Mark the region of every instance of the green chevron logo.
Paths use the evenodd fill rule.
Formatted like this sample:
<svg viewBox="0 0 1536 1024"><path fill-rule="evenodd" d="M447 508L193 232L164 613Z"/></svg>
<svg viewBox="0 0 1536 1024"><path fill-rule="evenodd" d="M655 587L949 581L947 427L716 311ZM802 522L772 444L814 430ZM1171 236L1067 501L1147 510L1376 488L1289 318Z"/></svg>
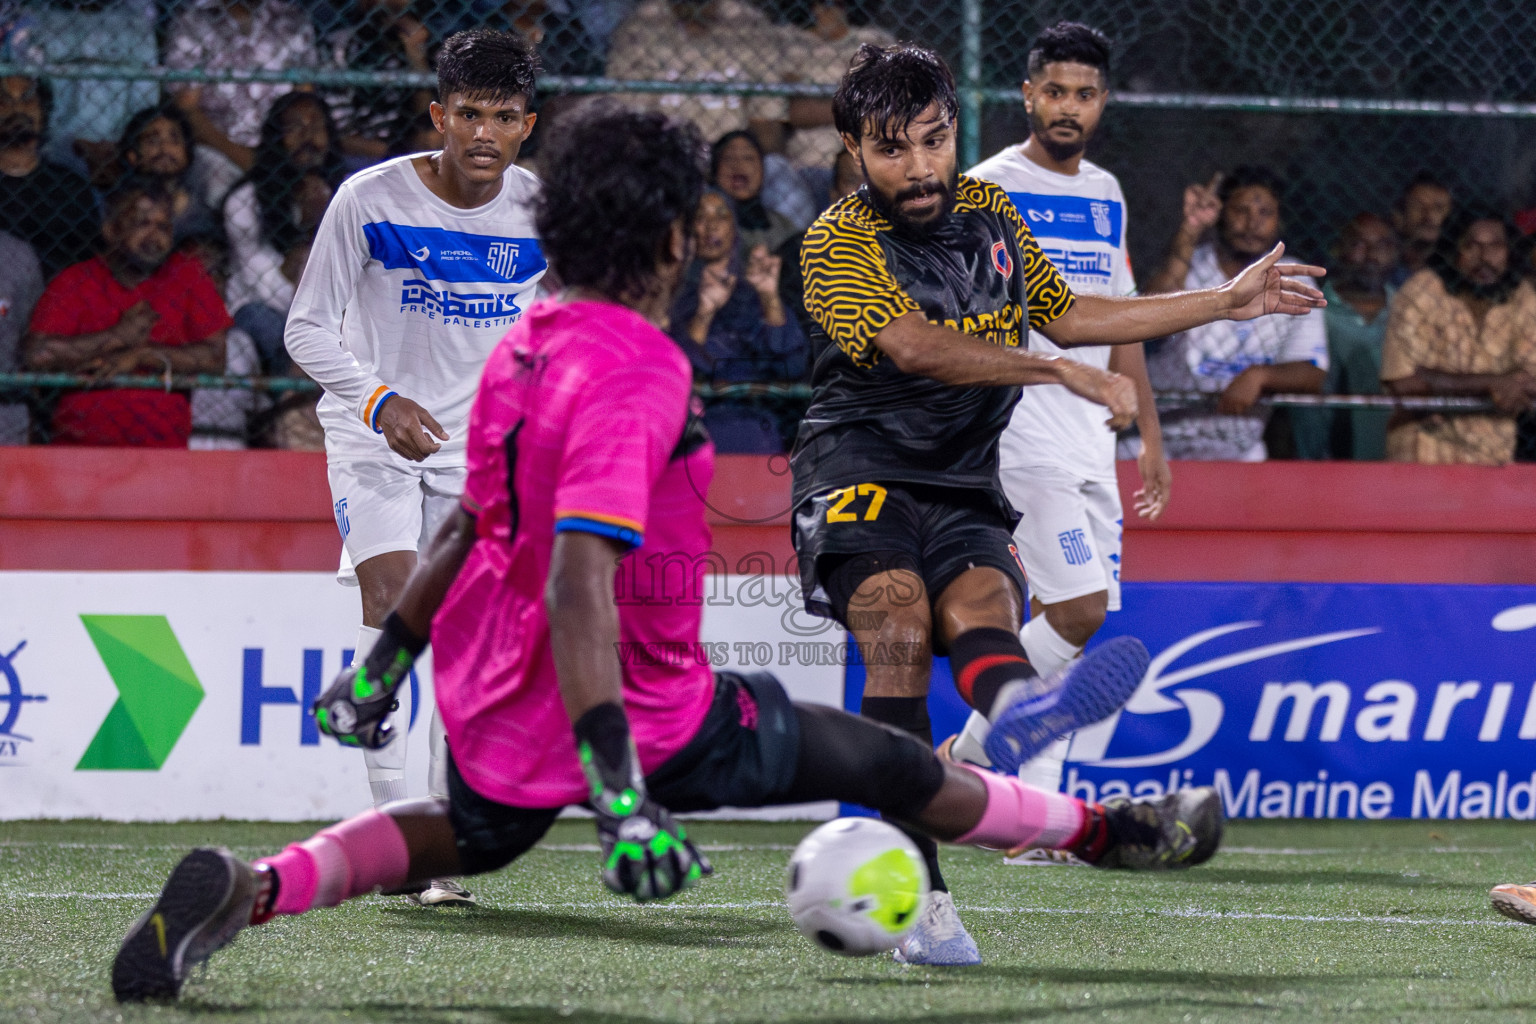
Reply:
<svg viewBox="0 0 1536 1024"><path fill-rule="evenodd" d="M82 757L75 770L157 770L162 767L204 697L204 691L164 615L80 615L82 621L120 695Z"/></svg>

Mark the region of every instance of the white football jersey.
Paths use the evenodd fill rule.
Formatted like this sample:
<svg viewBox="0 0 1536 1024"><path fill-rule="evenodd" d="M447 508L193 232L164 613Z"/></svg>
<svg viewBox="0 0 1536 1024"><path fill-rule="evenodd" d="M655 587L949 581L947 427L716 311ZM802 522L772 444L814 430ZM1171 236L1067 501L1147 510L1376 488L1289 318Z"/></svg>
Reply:
<svg viewBox="0 0 1536 1024"><path fill-rule="evenodd" d="M493 349L531 302L547 266L535 233L531 204L539 184L532 173L510 165L496 199L472 210L454 207L431 192L406 155L361 171L340 186L322 221L287 321L285 344L297 364L326 389L318 407L329 455L395 458L375 428L383 400L394 393L420 404L451 436L426 463L433 466L463 465L469 412L485 362Z"/></svg>
<svg viewBox="0 0 1536 1024"><path fill-rule="evenodd" d="M1127 213L1117 177L1085 159L1074 177L1044 169L1024 155L1020 146L1011 146L979 164L966 173L995 182L1007 192L1046 255L1076 293L1117 296L1134 294L1135 286L1125 242ZM1107 408L1076 396L1062 385L1025 386L1011 420L1000 441L1001 467L1052 466L1063 468L1084 479L1114 479L1115 435L1106 428ZM1110 346L1059 348L1039 332L1029 332L1029 351L1064 357L1101 368L1108 368Z"/></svg>

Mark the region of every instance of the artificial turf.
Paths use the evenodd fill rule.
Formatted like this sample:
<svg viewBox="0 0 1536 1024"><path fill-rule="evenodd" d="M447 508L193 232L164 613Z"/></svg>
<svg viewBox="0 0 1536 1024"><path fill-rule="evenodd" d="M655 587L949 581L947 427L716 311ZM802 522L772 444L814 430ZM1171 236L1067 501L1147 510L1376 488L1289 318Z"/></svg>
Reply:
<svg viewBox="0 0 1536 1024"><path fill-rule="evenodd" d="M305 825L218 821L162 825L0 822L0 1022L187 1021L589 1022L918 1020L954 1024L1000 1021L1529 1021L1536 1012L1536 929L1506 922L1487 908L1489 886L1536 876L1536 825L1511 822L1239 822L1229 825L1225 850L1204 867L1178 874L1140 875L1054 867L1006 867L997 853L948 851L945 873L986 964L972 969L905 968L884 957L848 961L819 951L795 933L782 903L783 864L808 824L698 822L694 830L714 858L716 877L664 905L640 908L612 897L596 882L592 826L579 820L559 823L542 846L505 871L473 880L478 910L426 910L378 895L250 930L192 975L177 1006L117 1006L108 987L108 968L122 931L150 901L178 857L193 844L219 843L252 857L313 831Z"/></svg>

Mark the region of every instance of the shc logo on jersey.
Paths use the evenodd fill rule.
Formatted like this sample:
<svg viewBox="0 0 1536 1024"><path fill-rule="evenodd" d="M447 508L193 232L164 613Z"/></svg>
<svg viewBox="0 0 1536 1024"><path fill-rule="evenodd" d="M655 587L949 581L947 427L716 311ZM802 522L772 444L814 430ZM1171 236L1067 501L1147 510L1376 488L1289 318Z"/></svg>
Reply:
<svg viewBox="0 0 1536 1024"><path fill-rule="evenodd" d="M350 533L350 524L348 516L347 499L343 497L334 503L334 514L340 534L344 541Z"/></svg>
<svg viewBox="0 0 1536 1024"><path fill-rule="evenodd" d="M516 243L508 242L498 242L490 245L488 251L487 262L493 272L510 280L521 248Z"/></svg>
<svg viewBox="0 0 1536 1024"><path fill-rule="evenodd" d="M1110 237L1112 232L1109 204L1104 202L1091 202L1090 209L1094 228L1099 235L1106 238Z"/></svg>
<svg viewBox="0 0 1536 1024"><path fill-rule="evenodd" d="M1011 276L1013 268L1011 258L1003 241L999 241L994 243L991 249L991 257L993 266L998 273L1005 277Z"/></svg>
<svg viewBox="0 0 1536 1024"><path fill-rule="evenodd" d="M1083 565L1091 560L1092 554L1086 539L1084 530L1079 528L1063 532L1058 535L1058 540L1068 565Z"/></svg>

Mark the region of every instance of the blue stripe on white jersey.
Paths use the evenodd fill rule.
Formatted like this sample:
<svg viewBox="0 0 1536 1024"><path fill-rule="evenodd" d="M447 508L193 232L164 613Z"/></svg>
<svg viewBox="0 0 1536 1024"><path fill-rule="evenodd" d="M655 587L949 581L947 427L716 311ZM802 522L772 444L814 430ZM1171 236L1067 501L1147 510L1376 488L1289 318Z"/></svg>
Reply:
<svg viewBox="0 0 1536 1024"><path fill-rule="evenodd" d="M1106 199L1093 199L1076 196L1009 191L1009 196L1042 246L1047 239L1106 243L1110 245L1118 245L1123 233L1124 215L1122 202Z"/></svg>
<svg viewBox="0 0 1536 1024"><path fill-rule="evenodd" d="M415 226L384 221L365 224L363 228L371 256L387 269L416 269L429 280L462 283L523 283L545 270L547 266L537 239L529 237L499 237L431 227Z"/></svg>

